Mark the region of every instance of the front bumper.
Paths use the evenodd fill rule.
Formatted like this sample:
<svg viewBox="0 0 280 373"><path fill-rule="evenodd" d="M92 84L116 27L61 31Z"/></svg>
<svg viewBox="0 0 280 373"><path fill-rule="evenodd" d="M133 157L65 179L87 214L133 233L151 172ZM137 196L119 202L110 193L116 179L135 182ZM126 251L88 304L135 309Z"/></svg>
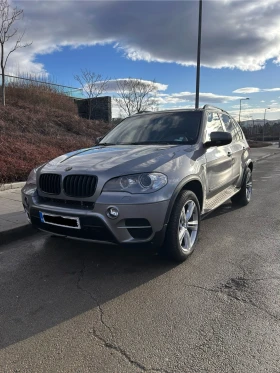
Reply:
<svg viewBox="0 0 280 373"><path fill-rule="evenodd" d="M110 203L100 203L96 202L92 208L83 209L78 207L65 207L54 203L50 203L43 200L38 196L35 190L33 194L29 191L23 188L22 193L22 202L25 210L32 224L39 229L55 234L74 238L121 244L153 243L156 247L162 245L165 235L166 226L164 222L169 203L168 200L151 203L133 204L133 199L130 204ZM76 229L43 223L40 218L39 212L72 217L78 217L80 220L81 229ZM119 212L119 216L113 220L107 216L107 209L112 206L116 207Z"/></svg>

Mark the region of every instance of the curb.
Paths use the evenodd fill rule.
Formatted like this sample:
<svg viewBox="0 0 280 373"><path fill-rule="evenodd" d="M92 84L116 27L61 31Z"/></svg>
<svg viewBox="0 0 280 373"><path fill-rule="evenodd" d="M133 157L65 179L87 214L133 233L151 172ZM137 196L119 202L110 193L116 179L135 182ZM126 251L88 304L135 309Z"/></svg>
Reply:
<svg viewBox="0 0 280 373"><path fill-rule="evenodd" d="M9 243L22 239L31 235L33 235L39 231L30 224L31 223L26 223L26 224L0 232L0 251L1 249L1 245Z"/></svg>
<svg viewBox="0 0 280 373"><path fill-rule="evenodd" d="M260 161L270 157L277 154L280 154L280 150L277 150L279 151L269 154L268 154L264 156L253 161L253 163L256 163Z"/></svg>
<svg viewBox="0 0 280 373"><path fill-rule="evenodd" d="M27 182L14 182L16 183L12 183L4 184L0 185L0 191L3 191L13 189L17 189L22 188L25 184Z"/></svg>

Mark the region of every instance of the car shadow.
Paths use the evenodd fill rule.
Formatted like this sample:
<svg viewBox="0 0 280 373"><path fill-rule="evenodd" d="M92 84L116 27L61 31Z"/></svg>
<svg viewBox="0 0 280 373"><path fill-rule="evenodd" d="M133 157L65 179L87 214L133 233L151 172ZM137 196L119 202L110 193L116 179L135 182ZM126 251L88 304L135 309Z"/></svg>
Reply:
<svg viewBox="0 0 280 373"><path fill-rule="evenodd" d="M1 325L0 336L0 347L3 348L28 338L93 309L97 309L105 303L160 276L176 267L176 264L163 259L156 255L154 250L146 248L130 248L107 245L94 245L90 243L39 234L37 240L29 240L28 244L18 243L18 248L14 248L5 251L7 264L11 269L4 273L1 279L0 318ZM11 264L12 255L16 256L16 264ZM16 254L10 252L17 250Z"/></svg>
<svg viewBox="0 0 280 373"><path fill-rule="evenodd" d="M1 266L5 270L1 274L0 321L1 325L0 334L0 347L3 348L28 338L91 310L98 309L107 302L116 298L175 269L178 264L171 262L160 257L152 248L146 247L133 248L110 245L99 245L81 241L55 237L41 233L33 237L10 245L3 252ZM226 203L204 218L210 219L238 209L230 203ZM191 267L199 253L195 252L188 261L188 266Z"/></svg>
<svg viewBox="0 0 280 373"><path fill-rule="evenodd" d="M236 210L238 210L243 207L242 206L234 205L229 201L230 202L226 202L212 212L211 212L203 217L203 218L201 219L206 220L223 215L229 213L231 213Z"/></svg>

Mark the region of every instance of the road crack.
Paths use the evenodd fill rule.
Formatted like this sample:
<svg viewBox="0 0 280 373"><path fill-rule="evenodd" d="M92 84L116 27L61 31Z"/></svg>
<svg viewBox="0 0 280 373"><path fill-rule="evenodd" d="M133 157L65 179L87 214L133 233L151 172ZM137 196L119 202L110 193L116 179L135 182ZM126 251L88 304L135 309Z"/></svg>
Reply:
<svg viewBox="0 0 280 373"><path fill-rule="evenodd" d="M104 312L97 298L89 291L81 286L81 282L84 276L85 271L86 267L84 259L82 262L82 267L79 273L78 279L76 285L78 289L84 292L89 295L92 300L93 300L97 307L99 312L101 324L109 331L113 339L113 333L109 325L105 322L104 317Z"/></svg>
<svg viewBox="0 0 280 373"><path fill-rule="evenodd" d="M241 277L236 277L238 278L233 278L219 288L210 288L197 285L191 284L186 285L186 286L200 289L207 292L211 292L225 295L228 297L244 304L248 304L261 311L265 313L278 322L280 319L279 317L272 313L267 309L260 306L256 303L250 298L250 293L245 290L248 286L248 282L253 282L269 280L280 280L280 278L278 277L262 278L258 278L252 279Z"/></svg>
<svg viewBox="0 0 280 373"><path fill-rule="evenodd" d="M173 373L163 368L153 368L155 367L148 368L141 363L132 358L126 351L115 343L116 342L106 340L103 336L99 334L93 325L92 327L92 333L94 337L100 342L101 342L104 347L114 351L120 355L130 364L144 372L148 372L153 373L153 372L168 373ZM105 322L104 317L104 311L97 299L90 291L84 288L81 284L85 274L86 266L84 259L82 262L82 267L79 274L76 285L77 289L89 295L96 305L98 309L101 324L109 331L112 339L115 340L113 332L109 325Z"/></svg>

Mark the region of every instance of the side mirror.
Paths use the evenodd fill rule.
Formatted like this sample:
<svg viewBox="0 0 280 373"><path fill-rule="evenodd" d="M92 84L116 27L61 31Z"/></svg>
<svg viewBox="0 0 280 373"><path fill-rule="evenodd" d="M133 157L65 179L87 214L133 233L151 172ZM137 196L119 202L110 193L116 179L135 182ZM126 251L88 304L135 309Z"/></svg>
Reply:
<svg viewBox="0 0 280 373"><path fill-rule="evenodd" d="M95 141L95 145L98 145L103 138L102 135L101 137L97 137Z"/></svg>
<svg viewBox="0 0 280 373"><path fill-rule="evenodd" d="M230 144L232 141L232 137L231 133L227 132L214 132L210 133L210 138L211 140L205 143L204 142L204 147L208 148L211 147L218 146L222 146Z"/></svg>

